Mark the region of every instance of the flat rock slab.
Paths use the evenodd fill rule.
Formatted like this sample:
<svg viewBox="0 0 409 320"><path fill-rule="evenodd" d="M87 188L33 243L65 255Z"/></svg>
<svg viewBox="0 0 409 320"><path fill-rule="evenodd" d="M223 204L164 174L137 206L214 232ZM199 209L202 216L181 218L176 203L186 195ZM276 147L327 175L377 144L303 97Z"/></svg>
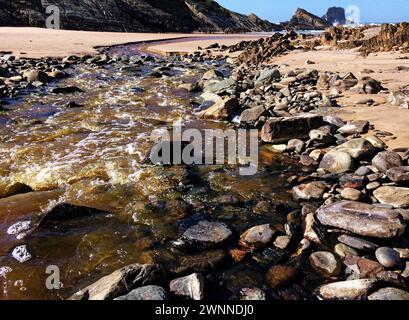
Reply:
<svg viewBox="0 0 409 320"><path fill-rule="evenodd" d="M374 196L380 203L384 204L391 205L395 208L409 208L409 188L395 187L384 186L386 187L381 187L374 191Z"/></svg>
<svg viewBox="0 0 409 320"><path fill-rule="evenodd" d="M317 216L318 220L324 225L338 228L346 230L358 235L377 238L391 238L399 236L403 234L406 227L399 213L395 210L382 208L376 206L358 202L348 201L342 201L322 207L318 210Z"/></svg>
<svg viewBox="0 0 409 320"><path fill-rule="evenodd" d="M322 116L311 114L302 114L293 117L273 118L269 119L264 125L261 132L261 138L264 142L276 144L285 143L292 139L309 139L309 132L313 129L317 129L324 125Z"/></svg>

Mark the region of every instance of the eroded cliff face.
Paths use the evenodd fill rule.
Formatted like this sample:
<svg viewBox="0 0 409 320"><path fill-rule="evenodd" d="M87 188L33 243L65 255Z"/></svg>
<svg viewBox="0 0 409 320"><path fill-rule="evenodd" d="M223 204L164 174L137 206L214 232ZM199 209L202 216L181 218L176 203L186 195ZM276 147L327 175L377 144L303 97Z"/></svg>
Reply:
<svg viewBox="0 0 409 320"><path fill-rule="evenodd" d="M291 19L288 25L288 28L296 30L323 30L328 27L331 26L327 21L317 16L312 14L305 10L299 8Z"/></svg>
<svg viewBox="0 0 409 320"><path fill-rule="evenodd" d="M179 32L205 31L210 32L264 31L279 30L282 26L275 25L252 15L248 17L223 8L214 1L204 0L84 0L55 0L51 1L43 0L34 0L30 1L24 0L0 0L0 26L27 26L44 27L46 18L45 10L47 6L53 4L59 7L61 12L61 25L62 29L105 31L146 32L168 32L172 31Z"/></svg>

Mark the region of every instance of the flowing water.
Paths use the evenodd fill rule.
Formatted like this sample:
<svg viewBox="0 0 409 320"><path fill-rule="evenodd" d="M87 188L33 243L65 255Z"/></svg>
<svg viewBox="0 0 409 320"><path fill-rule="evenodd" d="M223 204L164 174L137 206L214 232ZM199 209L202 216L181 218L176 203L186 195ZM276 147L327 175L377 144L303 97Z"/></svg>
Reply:
<svg viewBox="0 0 409 320"><path fill-rule="evenodd" d="M102 276L130 263L160 263L170 270L181 266L184 255L171 249L170 241L177 239L180 222L199 214L228 223L238 234L248 227L267 222L282 230L290 197L287 191L286 180L297 168L290 160L274 154L266 147L260 147L259 171L256 176L239 176L237 167L225 165L199 166L155 166L146 164L145 158L153 144L149 138L152 130L163 127L169 129L177 122L186 128L213 129L224 129L235 126L226 123L202 121L192 111L192 100L196 95L177 88L182 82L196 82L206 70L217 67L227 75L230 69L223 64L208 61L187 63L168 58L140 65L122 61L103 67L93 67L81 64L70 70L70 77L60 82L58 86L78 86L84 93L60 95L50 94L47 89L34 90L8 105L11 110L0 113L0 226L0 299L63 299ZM263 272L258 272L245 265L231 264L214 272L215 276L226 289L263 283ZM63 288L49 291L45 286L46 268L51 265L59 266ZM79 212L85 208L93 208L85 214L57 219L44 219L44 214L53 209L62 212L70 206ZM12 250L19 245L25 245L32 257L26 262L19 262L12 257ZM233 195L240 200L240 205L221 205L213 200L222 195ZM126 56L131 54L138 61L136 46L116 48L111 54ZM12 234L8 228L18 222L28 222L31 228L26 233ZM273 207L263 213L253 209L262 200L271 202ZM169 73L161 79L147 75L157 66ZM67 108L67 103L73 100L84 106L79 108Z"/></svg>

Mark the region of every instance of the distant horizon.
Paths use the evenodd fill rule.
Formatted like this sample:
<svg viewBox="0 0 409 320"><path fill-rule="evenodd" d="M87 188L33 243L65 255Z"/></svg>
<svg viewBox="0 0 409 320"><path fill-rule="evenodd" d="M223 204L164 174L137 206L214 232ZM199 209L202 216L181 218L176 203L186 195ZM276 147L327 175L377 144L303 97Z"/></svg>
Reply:
<svg viewBox="0 0 409 320"><path fill-rule="evenodd" d="M298 8L302 8L317 16L322 17L326 13L328 8L333 7L341 7L346 8L351 5L359 6L360 11L360 19L361 23L393 23L409 21L409 2L401 0L391 0L387 2L383 0L318 0L286 0L285 2L261 0L243 0L239 1L235 0L215 0L221 5L231 10L247 15L253 13L262 18L274 23L289 21Z"/></svg>

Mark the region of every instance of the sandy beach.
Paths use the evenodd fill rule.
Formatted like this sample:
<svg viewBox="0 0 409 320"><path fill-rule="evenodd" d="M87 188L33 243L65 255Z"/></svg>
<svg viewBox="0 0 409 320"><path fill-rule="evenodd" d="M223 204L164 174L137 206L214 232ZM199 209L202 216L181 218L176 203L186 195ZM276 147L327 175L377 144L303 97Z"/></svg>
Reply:
<svg viewBox="0 0 409 320"><path fill-rule="evenodd" d="M255 34L236 34L232 35L212 34L150 33L91 32L85 31L54 30L38 28L26 28L0 27L0 51L11 51L13 55L32 58L38 58L47 56L56 57L62 57L70 55L93 54L97 53L95 47L116 45L129 43L159 41L170 39L181 39L186 38L188 41L184 43L163 44L153 45L151 50L160 53L197 50L198 46L206 47L214 42L218 42L219 44L232 45L243 40L255 40L262 36Z"/></svg>

